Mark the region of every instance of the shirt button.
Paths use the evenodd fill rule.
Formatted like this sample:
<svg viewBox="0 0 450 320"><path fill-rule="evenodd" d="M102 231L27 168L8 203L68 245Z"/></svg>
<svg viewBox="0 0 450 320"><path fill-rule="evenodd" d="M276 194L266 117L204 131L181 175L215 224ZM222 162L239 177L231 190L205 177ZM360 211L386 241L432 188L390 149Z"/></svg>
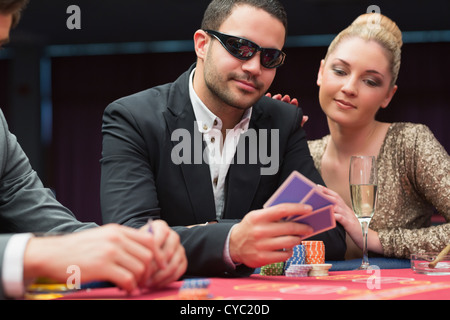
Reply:
<svg viewBox="0 0 450 320"><path fill-rule="evenodd" d="M218 177L215 177L213 181L214 186L217 186L218 181Z"/></svg>
<svg viewBox="0 0 450 320"><path fill-rule="evenodd" d="M215 127L218 123L217 120L214 120L214 125Z"/></svg>
<svg viewBox="0 0 450 320"><path fill-rule="evenodd" d="M207 130L208 128L208 127L205 123L203 126L203 130Z"/></svg>
<svg viewBox="0 0 450 320"><path fill-rule="evenodd" d="M215 138L213 136L211 139L212 144L213 143L215 142Z"/></svg>

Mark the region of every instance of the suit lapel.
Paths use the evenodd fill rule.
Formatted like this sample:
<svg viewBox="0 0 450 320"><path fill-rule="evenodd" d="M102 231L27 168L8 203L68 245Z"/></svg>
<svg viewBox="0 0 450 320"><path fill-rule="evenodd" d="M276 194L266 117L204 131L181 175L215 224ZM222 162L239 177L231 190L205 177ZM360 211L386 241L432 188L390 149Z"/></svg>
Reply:
<svg viewBox="0 0 450 320"><path fill-rule="evenodd" d="M202 223L216 219L214 195L213 193L209 165L203 161L203 151L205 147L202 136L196 127L195 118L192 106L190 102L188 84L191 68L176 81L169 95L168 110L164 115L170 136L176 130L182 129L183 137L187 137L191 139L190 162L180 164L180 166L187 192L189 196L194 214L198 223ZM173 147L180 142L173 141Z"/></svg>

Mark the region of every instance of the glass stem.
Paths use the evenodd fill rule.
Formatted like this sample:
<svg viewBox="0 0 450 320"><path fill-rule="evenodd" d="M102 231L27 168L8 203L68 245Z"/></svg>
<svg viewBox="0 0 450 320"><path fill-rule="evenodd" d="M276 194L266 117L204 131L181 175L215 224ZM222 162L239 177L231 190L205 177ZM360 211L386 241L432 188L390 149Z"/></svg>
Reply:
<svg viewBox="0 0 450 320"><path fill-rule="evenodd" d="M368 250L367 242L368 234L368 229L370 220L368 221L365 219L364 219L360 221L362 229L363 237L363 257L361 267L361 269L365 269L369 267Z"/></svg>

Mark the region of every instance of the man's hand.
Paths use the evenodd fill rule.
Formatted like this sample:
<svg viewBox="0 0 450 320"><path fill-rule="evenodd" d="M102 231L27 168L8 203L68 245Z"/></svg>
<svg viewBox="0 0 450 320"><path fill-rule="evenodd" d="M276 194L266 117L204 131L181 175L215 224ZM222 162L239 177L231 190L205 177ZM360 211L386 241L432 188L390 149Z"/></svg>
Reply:
<svg viewBox="0 0 450 320"><path fill-rule="evenodd" d="M150 276L156 274L159 269L155 259L154 248L159 245L156 235L131 228L114 224L110 224L97 228L61 236L34 237L28 243L24 258L24 279L32 279L38 277L47 277L57 281L66 282L68 277L67 267L71 265L77 265L80 269L81 282L100 281L109 281L114 283L119 287L129 292L145 284ZM171 250L163 250L163 258L167 259L166 255L173 251L172 258L177 257L181 262L180 273L183 259L179 255L185 255L178 247L176 241L170 246Z"/></svg>
<svg viewBox="0 0 450 320"><path fill-rule="evenodd" d="M300 215L312 212L311 206L302 204L285 203L271 207L250 212L232 230L230 237L230 254L234 263L242 263L249 267L254 268L273 263L287 260L292 254L292 248L301 243L301 239L306 237L313 232L312 228L307 225L294 222L283 221L282 219L294 215Z"/></svg>
<svg viewBox="0 0 450 320"><path fill-rule="evenodd" d="M171 282L179 279L183 275L187 268L187 260L184 247L181 245L179 235L169 227L165 221L161 220L156 220L143 227L144 231L148 232L148 228L150 227L154 236L154 246L153 251L155 258L152 263L154 271L146 282L146 286L161 287Z"/></svg>

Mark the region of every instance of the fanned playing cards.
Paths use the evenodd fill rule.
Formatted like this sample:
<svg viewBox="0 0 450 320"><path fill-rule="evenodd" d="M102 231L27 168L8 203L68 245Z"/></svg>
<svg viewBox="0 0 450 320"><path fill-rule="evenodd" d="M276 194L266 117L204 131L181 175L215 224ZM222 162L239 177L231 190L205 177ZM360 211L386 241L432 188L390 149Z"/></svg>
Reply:
<svg viewBox="0 0 450 320"><path fill-rule="evenodd" d="M328 230L334 228L336 224L333 211L333 206L336 204L322 192L317 185L297 171L293 171L289 176L277 190L264 205L264 208L273 206L282 203L300 203L312 206L313 210L310 214L290 216L284 220L306 224L312 227L314 231L309 237Z"/></svg>

